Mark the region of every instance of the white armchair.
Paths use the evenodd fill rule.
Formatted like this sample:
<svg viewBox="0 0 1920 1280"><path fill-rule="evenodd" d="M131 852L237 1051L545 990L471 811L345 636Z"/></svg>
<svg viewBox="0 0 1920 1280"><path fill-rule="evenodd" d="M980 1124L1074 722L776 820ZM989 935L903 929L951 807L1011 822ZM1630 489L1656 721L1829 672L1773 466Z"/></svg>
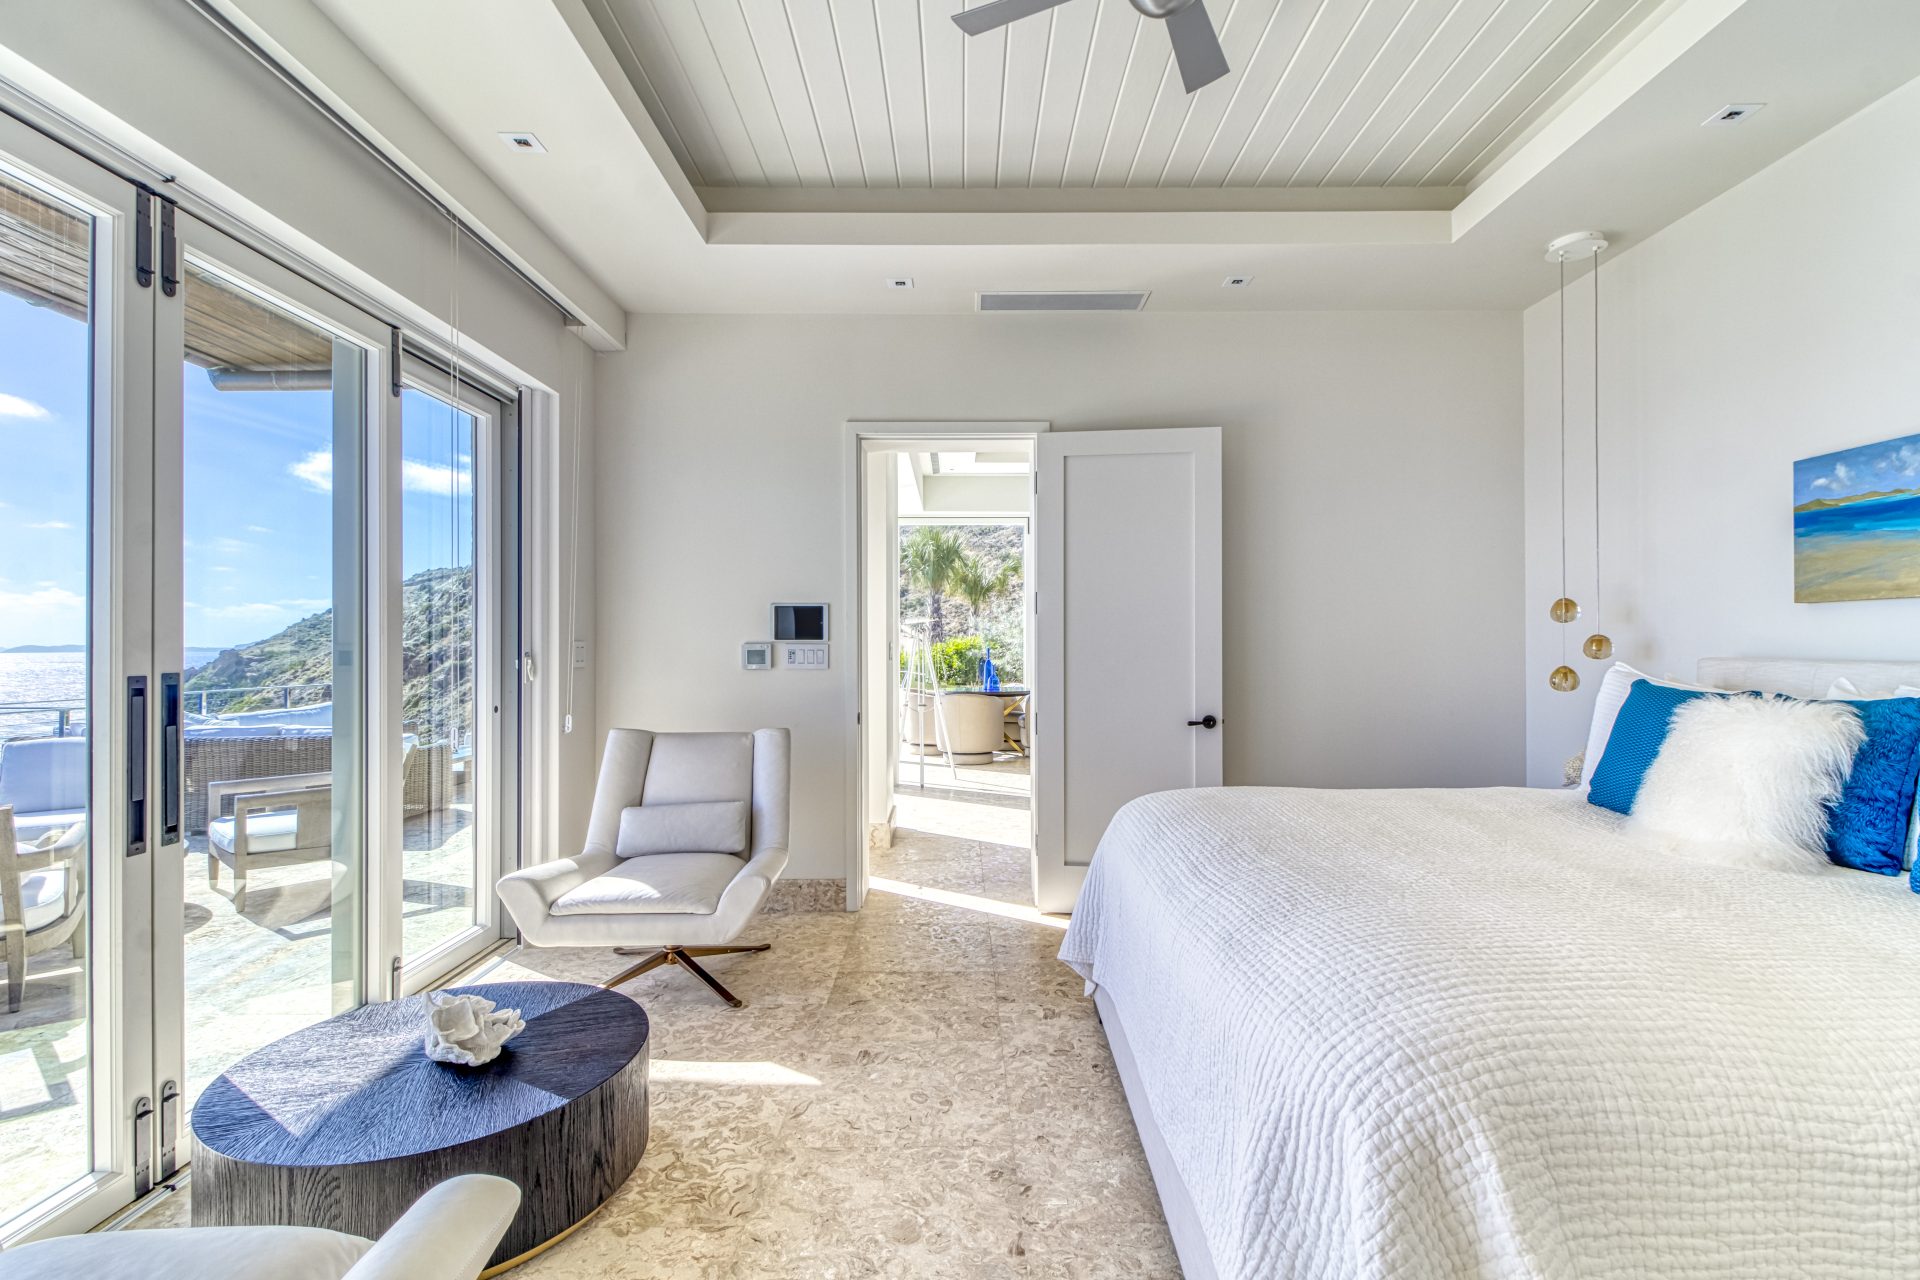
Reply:
<svg viewBox="0 0 1920 1280"><path fill-rule="evenodd" d="M84 817L61 834L49 829L32 845L16 840L15 816L10 806L0 805L0 927L4 928L8 1012L21 1011L29 958L69 942L74 959L84 958L87 935L87 873L89 860L88 827Z"/></svg>
<svg viewBox="0 0 1920 1280"><path fill-rule="evenodd" d="M728 733L669 733L617 728L608 735L584 851L577 856L516 871L499 881L498 894L528 943L538 946L611 947L620 954L645 954L647 958L603 985L612 988L665 963L683 966L736 1009L744 1004L696 962L699 957L769 949L766 945L732 945L761 906L786 865L789 824L790 736L786 728Z"/></svg>
<svg viewBox="0 0 1920 1280"><path fill-rule="evenodd" d="M68 1280L79 1275L94 1280L306 1280L475 1280L519 1209L521 1191L513 1182L489 1175L470 1174L448 1179L425 1193L376 1243L354 1235L311 1227L261 1226L177 1228L117 1231L61 1237L15 1247L0 1255L0 1280Z"/></svg>

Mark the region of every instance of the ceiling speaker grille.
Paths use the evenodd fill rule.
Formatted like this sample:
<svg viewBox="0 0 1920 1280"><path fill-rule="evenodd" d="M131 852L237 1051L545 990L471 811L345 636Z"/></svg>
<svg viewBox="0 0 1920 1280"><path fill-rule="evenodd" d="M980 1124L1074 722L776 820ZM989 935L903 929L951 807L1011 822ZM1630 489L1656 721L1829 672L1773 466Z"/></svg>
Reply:
<svg viewBox="0 0 1920 1280"><path fill-rule="evenodd" d="M1017 311L1064 312L1071 311L1137 311L1143 309L1148 297L1147 291L1070 291L1048 292L1001 291L978 293L978 310L982 312Z"/></svg>

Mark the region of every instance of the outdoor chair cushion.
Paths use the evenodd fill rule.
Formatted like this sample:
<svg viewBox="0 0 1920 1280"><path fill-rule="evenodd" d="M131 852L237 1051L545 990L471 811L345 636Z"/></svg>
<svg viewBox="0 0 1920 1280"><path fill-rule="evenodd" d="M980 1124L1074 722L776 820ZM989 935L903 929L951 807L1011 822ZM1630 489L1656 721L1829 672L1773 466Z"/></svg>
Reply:
<svg viewBox="0 0 1920 1280"><path fill-rule="evenodd" d="M58 922L66 915L67 905L68 869L62 865L25 873L21 878L22 914L26 931L32 933Z"/></svg>
<svg viewBox="0 0 1920 1280"><path fill-rule="evenodd" d="M88 802L89 761L88 738L72 737L16 740L0 748L0 805L13 805L16 814L84 810Z"/></svg>
<svg viewBox="0 0 1920 1280"><path fill-rule="evenodd" d="M50 831L65 830L85 820L88 815L85 809L32 812L15 811L15 828L16 840L23 844L33 843Z"/></svg>
<svg viewBox="0 0 1920 1280"><path fill-rule="evenodd" d="M290 851L296 847L298 818L294 812L267 812L253 814L248 820L248 846L250 855ZM233 852L236 836L234 817L222 817L208 823L208 839L223 852Z"/></svg>
<svg viewBox="0 0 1920 1280"><path fill-rule="evenodd" d="M623 859L615 868L578 886L559 897L549 909L552 915L714 914L727 887L741 871L742 861L733 854L710 852L682 852Z"/></svg>
<svg viewBox="0 0 1920 1280"><path fill-rule="evenodd" d="M10 1248L0 1259L0 1280L67 1280L84 1275L90 1280L258 1280L269 1275L275 1280L340 1280L374 1244L361 1237L318 1228L275 1226L249 1226L133 1230L62 1237Z"/></svg>

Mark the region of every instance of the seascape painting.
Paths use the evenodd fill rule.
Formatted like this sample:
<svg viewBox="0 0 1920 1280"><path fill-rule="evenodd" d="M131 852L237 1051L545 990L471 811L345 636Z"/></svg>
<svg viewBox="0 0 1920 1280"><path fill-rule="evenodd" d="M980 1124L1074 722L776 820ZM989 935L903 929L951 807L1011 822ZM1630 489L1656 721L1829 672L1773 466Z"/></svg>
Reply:
<svg viewBox="0 0 1920 1280"><path fill-rule="evenodd" d="M1794 465L1795 602L1808 603L1920 597L1920 435L1909 436L1801 460Z"/></svg>

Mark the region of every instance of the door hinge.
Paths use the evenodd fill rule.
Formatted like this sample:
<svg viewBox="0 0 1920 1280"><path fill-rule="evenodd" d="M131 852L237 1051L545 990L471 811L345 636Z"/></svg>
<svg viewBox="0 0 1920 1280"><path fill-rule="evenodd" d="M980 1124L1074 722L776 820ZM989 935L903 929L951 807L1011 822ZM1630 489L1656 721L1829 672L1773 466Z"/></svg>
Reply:
<svg viewBox="0 0 1920 1280"><path fill-rule="evenodd" d="M152 1191L151 1143L154 1108L150 1098L143 1096L136 1100L134 1109L133 1152L132 1157L135 1198L145 1196Z"/></svg>
<svg viewBox="0 0 1920 1280"><path fill-rule="evenodd" d="M153 194L143 187L136 192L134 264L136 280L141 288L151 287L154 273L153 258L153 231L152 210Z"/></svg>
<svg viewBox="0 0 1920 1280"><path fill-rule="evenodd" d="M162 291L165 296L172 297L177 294L180 279L178 245L175 227L175 217L176 207L173 201L160 196L160 270Z"/></svg>
<svg viewBox="0 0 1920 1280"><path fill-rule="evenodd" d="M173 1176L178 1171L177 1149L179 1114L181 1102L181 1092L176 1082L168 1079L163 1085L160 1096L159 1128L160 1132L159 1177L163 1181Z"/></svg>

